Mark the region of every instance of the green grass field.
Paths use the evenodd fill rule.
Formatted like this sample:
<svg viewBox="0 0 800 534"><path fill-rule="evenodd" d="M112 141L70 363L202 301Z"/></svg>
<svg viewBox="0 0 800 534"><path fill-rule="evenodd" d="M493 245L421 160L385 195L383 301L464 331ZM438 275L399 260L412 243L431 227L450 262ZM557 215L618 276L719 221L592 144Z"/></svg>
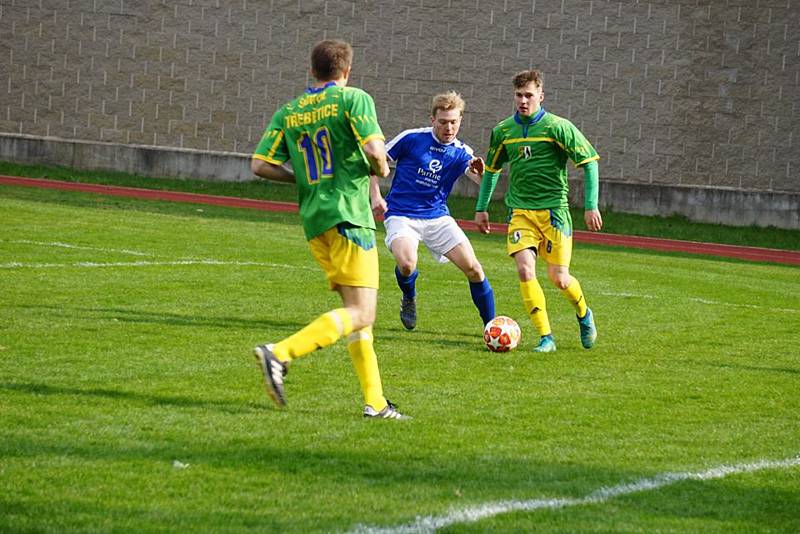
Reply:
<svg viewBox="0 0 800 534"><path fill-rule="evenodd" d="M438 266L421 250L418 330L406 333L397 318L398 296L389 253L381 246L381 289L376 341L386 393L413 421L365 421L355 375L342 342L295 362L287 379L288 408L279 411L267 399L250 349L256 344L283 338L338 303L310 255L295 214L280 214L1 186L0 191L0 532L379 532L418 532L438 527L445 532L800 532L800 337L800 268L578 245L572 266L595 312L600 335L592 351L581 349L572 308L550 285L544 285L559 352L543 356L531 353L536 334L524 318L512 262L505 256L502 236L470 236L496 291L498 312L517 317L523 330L522 346L508 355L489 354L482 346L480 322L462 275L452 266Z"/></svg>

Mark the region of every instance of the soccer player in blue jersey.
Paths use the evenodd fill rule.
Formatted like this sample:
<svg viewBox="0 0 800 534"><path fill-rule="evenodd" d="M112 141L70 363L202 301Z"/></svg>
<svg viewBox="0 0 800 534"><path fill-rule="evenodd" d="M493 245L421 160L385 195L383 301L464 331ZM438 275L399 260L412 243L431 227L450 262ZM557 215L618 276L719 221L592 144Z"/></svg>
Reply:
<svg viewBox="0 0 800 534"><path fill-rule="evenodd" d="M386 244L396 260L395 276L402 293L400 319L407 330L415 328L417 319L416 308L417 253L420 240L424 243L434 258L441 263L452 261L467 277L472 298L484 325L495 316L494 292L466 235L450 215L446 201L456 181L465 174L478 184L484 169L483 159L474 156L472 148L457 139L465 106L463 99L451 90L432 99L431 127L404 130L386 145L388 157L396 163L395 172L389 192L384 201L375 177L371 183L371 196L373 211L377 216L385 214Z"/></svg>

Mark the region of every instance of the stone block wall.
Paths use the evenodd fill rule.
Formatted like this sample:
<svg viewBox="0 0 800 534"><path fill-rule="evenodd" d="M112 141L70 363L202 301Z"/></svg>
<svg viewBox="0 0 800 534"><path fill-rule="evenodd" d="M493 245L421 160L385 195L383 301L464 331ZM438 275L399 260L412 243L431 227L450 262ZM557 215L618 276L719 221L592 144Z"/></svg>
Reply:
<svg viewBox="0 0 800 534"><path fill-rule="evenodd" d="M428 124L431 95L453 88L467 99L467 112L460 137L483 154L493 124L513 112L511 77L519 70L539 67L545 74L545 109L566 117L582 129L601 154L601 178L605 184L681 187L795 195L800 193L800 0L581 0L404 1L351 0L0 0L0 134L241 154L251 153L274 109L310 84L307 59L312 44L322 38L343 38L354 44L355 58L351 83L373 94L385 135ZM465 180L461 192L475 192Z"/></svg>

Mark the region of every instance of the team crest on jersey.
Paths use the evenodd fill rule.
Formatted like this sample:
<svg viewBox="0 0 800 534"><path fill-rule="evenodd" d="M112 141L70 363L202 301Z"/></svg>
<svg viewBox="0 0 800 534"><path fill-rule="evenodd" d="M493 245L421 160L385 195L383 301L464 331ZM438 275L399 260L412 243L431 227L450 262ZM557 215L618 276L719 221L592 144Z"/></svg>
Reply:
<svg viewBox="0 0 800 534"><path fill-rule="evenodd" d="M519 154L521 158L528 159L532 156L531 149L532 148L528 145L524 145L526 146L519 147Z"/></svg>

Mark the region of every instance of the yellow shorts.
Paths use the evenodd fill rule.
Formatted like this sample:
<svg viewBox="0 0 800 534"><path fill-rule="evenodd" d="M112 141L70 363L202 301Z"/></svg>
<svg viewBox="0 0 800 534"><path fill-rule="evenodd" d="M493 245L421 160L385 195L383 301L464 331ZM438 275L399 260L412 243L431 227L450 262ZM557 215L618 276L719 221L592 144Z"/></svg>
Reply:
<svg viewBox="0 0 800 534"><path fill-rule="evenodd" d="M367 228L356 227L343 223L326 231L322 234L313 238L309 242L313 256L326 273L331 289L335 289L340 286L379 288L378 252L376 244L375 231Z"/></svg>
<svg viewBox="0 0 800 534"><path fill-rule="evenodd" d="M572 244L572 220L568 209L564 208L556 209L530 210L513 208L508 226L507 243L507 251L510 256L522 250L531 248L535 249L537 256L543 258L547 263L556 265L569 266L571 260Z"/></svg>

